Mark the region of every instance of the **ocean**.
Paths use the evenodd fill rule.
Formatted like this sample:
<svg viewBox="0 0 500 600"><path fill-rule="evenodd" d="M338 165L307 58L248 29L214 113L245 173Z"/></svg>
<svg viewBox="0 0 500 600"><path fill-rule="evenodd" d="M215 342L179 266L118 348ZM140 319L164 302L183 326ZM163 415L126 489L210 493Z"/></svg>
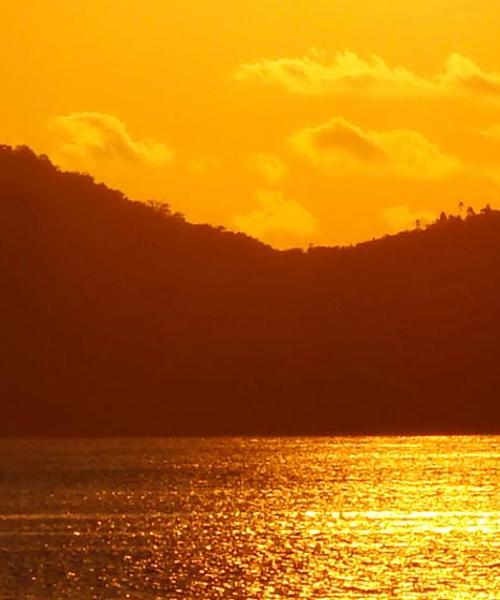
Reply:
<svg viewBox="0 0 500 600"><path fill-rule="evenodd" d="M500 600L500 437L464 437L256 438L52 440L0 440L0 600L92 599L107 600L317 599Z"/></svg>

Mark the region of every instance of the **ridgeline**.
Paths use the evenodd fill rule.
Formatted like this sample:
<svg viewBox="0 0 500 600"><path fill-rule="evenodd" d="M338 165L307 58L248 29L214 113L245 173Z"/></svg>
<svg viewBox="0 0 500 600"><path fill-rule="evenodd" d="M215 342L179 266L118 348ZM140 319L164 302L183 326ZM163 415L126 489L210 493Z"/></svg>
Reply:
<svg viewBox="0 0 500 600"><path fill-rule="evenodd" d="M500 212L487 208L466 218L444 215L429 227L349 247L277 251L249 237L205 225L192 225L164 206L135 202L84 175L63 172L25 147L14 149L4 146L0 150L0 436L149 436L154 435L500 433Z"/></svg>

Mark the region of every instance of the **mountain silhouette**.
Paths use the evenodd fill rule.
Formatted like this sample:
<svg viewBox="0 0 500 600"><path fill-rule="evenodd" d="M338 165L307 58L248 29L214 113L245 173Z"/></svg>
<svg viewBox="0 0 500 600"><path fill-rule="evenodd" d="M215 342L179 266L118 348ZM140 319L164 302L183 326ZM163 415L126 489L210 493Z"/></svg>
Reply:
<svg viewBox="0 0 500 600"><path fill-rule="evenodd" d="M164 205L135 202L84 175L63 172L25 147L0 147L0 436L279 434L500 433L500 212L488 208L463 218L443 215L431 226L349 247L278 251L247 236L206 225L192 225Z"/></svg>

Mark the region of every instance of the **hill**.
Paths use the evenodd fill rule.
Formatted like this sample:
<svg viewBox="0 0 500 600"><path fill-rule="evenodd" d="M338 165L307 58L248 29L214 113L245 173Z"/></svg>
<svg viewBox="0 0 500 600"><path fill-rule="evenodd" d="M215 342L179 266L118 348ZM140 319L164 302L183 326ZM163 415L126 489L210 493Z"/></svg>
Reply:
<svg viewBox="0 0 500 600"><path fill-rule="evenodd" d="M0 327L3 335L0 350L1 435L66 435L279 434L500 432L500 212L488 209L464 219L443 215L433 226L345 248L315 248L280 252L246 236L203 225L190 224L164 206L135 202L84 175L63 172L25 147L14 149L4 146L0 148Z"/></svg>

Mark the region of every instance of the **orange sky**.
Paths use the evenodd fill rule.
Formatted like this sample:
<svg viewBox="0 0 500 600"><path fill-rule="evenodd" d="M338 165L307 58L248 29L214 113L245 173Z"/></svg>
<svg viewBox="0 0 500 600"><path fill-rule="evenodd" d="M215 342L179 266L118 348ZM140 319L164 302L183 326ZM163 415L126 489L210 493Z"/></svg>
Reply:
<svg viewBox="0 0 500 600"><path fill-rule="evenodd" d="M193 221L206 221L247 232L277 246L350 243L411 226L418 217L425 222L442 210L456 212L458 203L499 206L500 166L500 56L498 52L499 0L423 0L419 2L358 0L239 0L215 2L211 0L31 0L3 5L0 23L1 143L26 143L66 168L88 172L134 197L167 201Z"/></svg>

